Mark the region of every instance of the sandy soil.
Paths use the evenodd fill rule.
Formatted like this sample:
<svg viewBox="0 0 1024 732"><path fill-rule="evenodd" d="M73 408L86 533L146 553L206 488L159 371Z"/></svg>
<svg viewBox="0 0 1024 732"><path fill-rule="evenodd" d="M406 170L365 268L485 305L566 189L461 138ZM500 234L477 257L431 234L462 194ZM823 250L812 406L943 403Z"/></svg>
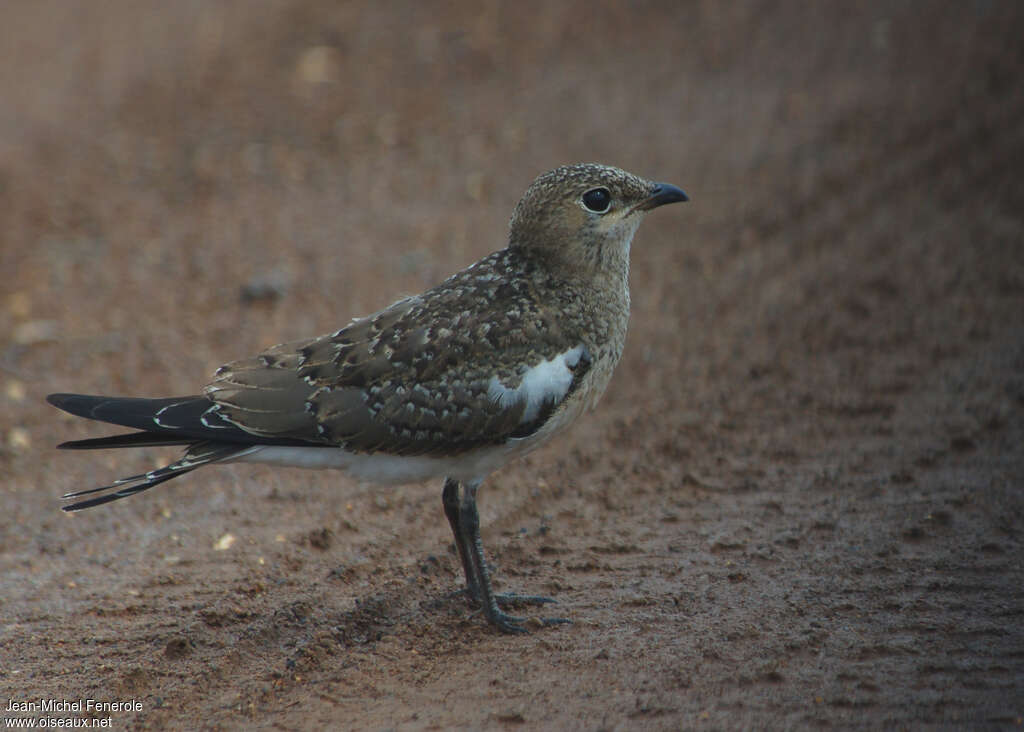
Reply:
<svg viewBox="0 0 1024 732"><path fill-rule="evenodd" d="M0 24L0 452L4 520L0 526L0 700L138 700L141 710L93 714L119 728L443 729L448 728L1017 728L1024 717L1024 103L1024 25L1017 3L602 3L373 3L257 2L58 2L15 3ZM598 412L557 443L492 477L480 499L484 536L501 588L553 594L573 624L512 638L495 633L448 594L462 582L435 484L383 490L333 474L236 467L205 470L134 499L72 517L61 513L59 495L151 467L174 452L56 453L55 442L106 433L42 403L51 390L153 396L193 393L219 364L275 342L329 331L499 249L513 204L538 171L578 159L607 162L685 187L693 202L652 215L633 245L633 321L626 355Z"/></svg>

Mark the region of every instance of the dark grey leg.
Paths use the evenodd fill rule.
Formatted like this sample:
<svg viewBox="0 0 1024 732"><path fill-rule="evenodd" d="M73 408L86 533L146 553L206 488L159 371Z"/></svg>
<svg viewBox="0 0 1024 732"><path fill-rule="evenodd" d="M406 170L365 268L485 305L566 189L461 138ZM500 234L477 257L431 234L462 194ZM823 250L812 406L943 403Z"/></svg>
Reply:
<svg viewBox="0 0 1024 732"><path fill-rule="evenodd" d="M460 528L459 507L459 483L451 478L446 478L442 497L445 514L449 522L455 539L455 543L463 568L470 600L480 603L479 583L465 545Z"/></svg>
<svg viewBox="0 0 1024 732"><path fill-rule="evenodd" d="M521 633L527 631L519 623L524 622L522 618L509 615L500 610L493 592L483 553L482 544L479 531L479 517L476 504L476 492L480 483L475 481L464 486L458 509L460 533L471 565L477 578L480 604L487 621L506 633Z"/></svg>
<svg viewBox="0 0 1024 732"><path fill-rule="evenodd" d="M448 478L445 483L443 498L446 515L451 525L466 577L467 588L473 600L478 602L488 622L507 633L527 632L520 624L524 619L506 614L499 608L499 604L540 604L554 602L549 598L536 596L498 595L493 592L484 556L479 530L479 517L476 504L476 493L482 481L474 481L463 485L460 497L458 481ZM568 623L566 619L553 618L539 620L544 625Z"/></svg>

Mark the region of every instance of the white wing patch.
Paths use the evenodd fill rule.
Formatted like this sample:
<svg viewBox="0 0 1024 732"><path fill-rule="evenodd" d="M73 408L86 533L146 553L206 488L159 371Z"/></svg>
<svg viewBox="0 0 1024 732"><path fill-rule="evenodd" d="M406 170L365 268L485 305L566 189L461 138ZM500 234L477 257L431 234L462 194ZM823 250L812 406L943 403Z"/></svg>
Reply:
<svg viewBox="0 0 1024 732"><path fill-rule="evenodd" d="M581 344L549 360L542 361L525 372L518 387L511 389L505 387L497 377L492 377L488 385L488 397L502 408L511 408L525 400L525 409L520 423L530 423L536 419L545 403L559 404L566 396L572 383L575 369L586 347Z"/></svg>

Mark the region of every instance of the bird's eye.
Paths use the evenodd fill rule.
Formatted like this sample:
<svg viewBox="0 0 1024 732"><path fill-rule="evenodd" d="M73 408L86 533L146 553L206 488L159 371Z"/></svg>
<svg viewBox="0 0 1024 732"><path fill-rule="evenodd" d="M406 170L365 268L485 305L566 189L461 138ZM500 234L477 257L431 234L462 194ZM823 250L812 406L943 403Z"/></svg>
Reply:
<svg viewBox="0 0 1024 732"><path fill-rule="evenodd" d="M605 213L610 209L611 201L611 194L607 188L600 187L590 190L583 194L582 198L582 202L585 208L592 212L601 214Z"/></svg>

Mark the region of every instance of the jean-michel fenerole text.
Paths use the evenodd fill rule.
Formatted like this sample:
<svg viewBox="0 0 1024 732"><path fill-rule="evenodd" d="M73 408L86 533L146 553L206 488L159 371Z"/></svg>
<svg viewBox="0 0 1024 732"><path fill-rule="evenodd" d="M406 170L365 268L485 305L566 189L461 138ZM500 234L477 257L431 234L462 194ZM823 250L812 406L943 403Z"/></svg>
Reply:
<svg viewBox="0 0 1024 732"><path fill-rule="evenodd" d="M71 700L67 699L45 699L21 701L12 698L8 700L5 712L33 713L73 712L84 713L136 712L142 710L142 703L134 699L123 701L106 701L90 699Z"/></svg>

